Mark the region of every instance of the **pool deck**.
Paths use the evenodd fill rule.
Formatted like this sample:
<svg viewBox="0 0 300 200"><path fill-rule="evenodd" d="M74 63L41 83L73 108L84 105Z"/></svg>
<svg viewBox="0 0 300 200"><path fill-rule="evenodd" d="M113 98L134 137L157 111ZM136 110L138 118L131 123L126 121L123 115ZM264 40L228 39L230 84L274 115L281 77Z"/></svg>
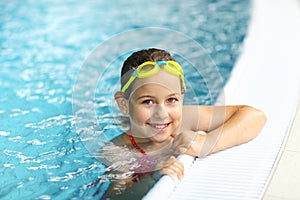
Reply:
<svg viewBox="0 0 300 200"><path fill-rule="evenodd" d="M271 177L265 189L262 199L265 200L296 200L300 199L300 192L299 188L300 182L300 119L300 96L299 98L300 91L294 91L298 93L298 99L297 106L295 110L295 114L281 148L273 169ZM279 3L278 5L282 5L284 13L290 20L285 23L287 25L291 28L290 33L294 32L299 34L299 23L300 1L291 1L293 0ZM283 40L287 40L291 42L289 47L285 49L289 52L299 51L299 47L300 43L298 37L293 37L286 39L287 35L281 39ZM294 67L299 67L299 60L292 59L293 61ZM284 3L294 5L288 9L284 10ZM298 80L300 77L299 70L294 70L294 73L298 73ZM287 56L285 60L288 60ZM273 3L271 1L270 5ZM300 58L294 55L295 57Z"/></svg>
<svg viewBox="0 0 300 200"><path fill-rule="evenodd" d="M300 184L300 144L299 146L300 140L300 99L298 102L298 107L291 127L281 150L281 154L278 159L274 168L274 171L263 197L263 200L293 200L300 199L300 192L299 188Z"/></svg>

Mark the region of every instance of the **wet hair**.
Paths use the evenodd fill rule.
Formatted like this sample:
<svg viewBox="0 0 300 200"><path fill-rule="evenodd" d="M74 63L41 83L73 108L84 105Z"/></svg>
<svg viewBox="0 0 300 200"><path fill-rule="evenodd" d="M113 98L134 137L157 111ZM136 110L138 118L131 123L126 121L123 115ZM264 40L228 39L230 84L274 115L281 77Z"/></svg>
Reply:
<svg viewBox="0 0 300 200"><path fill-rule="evenodd" d="M130 72L137 68L138 66L147 61L155 61L153 62L160 61L168 61L172 60L175 61L175 59L166 51L161 49L151 48L149 49L140 50L136 52L135 52L128 57L123 64L121 72L121 88L124 86L129 79L131 74Z"/></svg>

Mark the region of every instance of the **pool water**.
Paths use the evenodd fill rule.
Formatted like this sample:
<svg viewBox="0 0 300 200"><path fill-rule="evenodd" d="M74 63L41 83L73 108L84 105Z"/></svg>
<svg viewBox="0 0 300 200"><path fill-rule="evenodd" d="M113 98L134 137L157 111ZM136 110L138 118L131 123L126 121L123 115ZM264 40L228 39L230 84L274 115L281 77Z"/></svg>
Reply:
<svg viewBox="0 0 300 200"><path fill-rule="evenodd" d="M249 1L240 1L236 0L222 1L207 0L195 1L174 1L168 0L163 3L157 0L149 1L134 0L129 2L124 0L110 1L87 0L83 2L70 0L66 1L43 1L25 0L21 2L14 0L0 2L0 43L1 47L0 62L0 173L0 199L99 199L110 184L111 176L107 173L107 167L98 160L89 154L77 133L72 110L72 93L78 72L84 61L97 46L114 35L129 30L146 27L163 27L178 31L192 38L202 45L215 63L225 83L229 77L233 66L242 48L242 43L247 30L251 6ZM111 124L112 119L107 112L107 96L99 96L96 103L99 114L106 117L100 128L113 131ZM218 92L212 97L208 95L204 92L198 94L200 104L213 104ZM116 77L119 75L119 71L109 71L108 76ZM116 80L112 78L106 83L113 85Z"/></svg>

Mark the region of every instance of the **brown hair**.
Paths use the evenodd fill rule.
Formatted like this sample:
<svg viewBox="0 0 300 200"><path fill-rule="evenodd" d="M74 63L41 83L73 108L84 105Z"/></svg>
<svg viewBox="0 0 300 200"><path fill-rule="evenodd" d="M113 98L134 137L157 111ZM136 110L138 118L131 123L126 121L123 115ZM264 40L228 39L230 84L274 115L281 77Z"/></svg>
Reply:
<svg viewBox="0 0 300 200"><path fill-rule="evenodd" d="M130 56L127 58L123 64L121 72L121 88L124 86L129 79L129 77L126 73L131 75L132 74L127 72L132 71L138 67L138 66L147 61L155 61L153 62L160 61L167 61L171 60L175 61L173 57L166 51L161 49L151 48L150 49L146 49L135 52Z"/></svg>

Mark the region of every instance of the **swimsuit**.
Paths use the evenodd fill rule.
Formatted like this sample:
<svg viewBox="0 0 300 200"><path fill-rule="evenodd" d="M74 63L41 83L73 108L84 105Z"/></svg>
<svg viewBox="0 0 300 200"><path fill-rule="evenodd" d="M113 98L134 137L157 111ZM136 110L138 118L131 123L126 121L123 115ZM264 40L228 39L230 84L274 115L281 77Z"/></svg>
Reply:
<svg viewBox="0 0 300 200"><path fill-rule="evenodd" d="M136 164L134 164L131 168L135 173L139 173L152 172L154 171L157 164L158 164L158 160L156 157L147 155L145 151L139 146L136 143L132 134L131 129L129 135L132 146L136 149L143 155L142 158L138 159ZM171 135L172 138L175 138L173 137L175 136Z"/></svg>

